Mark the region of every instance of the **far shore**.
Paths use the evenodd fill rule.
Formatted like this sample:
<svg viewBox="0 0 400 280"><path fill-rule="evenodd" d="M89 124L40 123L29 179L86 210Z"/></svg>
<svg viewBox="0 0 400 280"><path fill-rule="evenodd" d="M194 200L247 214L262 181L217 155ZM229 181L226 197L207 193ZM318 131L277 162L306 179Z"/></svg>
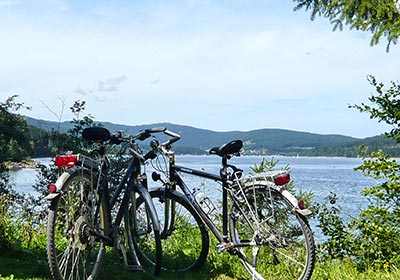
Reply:
<svg viewBox="0 0 400 280"><path fill-rule="evenodd" d="M24 160L20 162L12 162L10 161L5 163L6 166L8 170L13 171L25 168L32 168L30 169L38 168L41 164L32 160Z"/></svg>

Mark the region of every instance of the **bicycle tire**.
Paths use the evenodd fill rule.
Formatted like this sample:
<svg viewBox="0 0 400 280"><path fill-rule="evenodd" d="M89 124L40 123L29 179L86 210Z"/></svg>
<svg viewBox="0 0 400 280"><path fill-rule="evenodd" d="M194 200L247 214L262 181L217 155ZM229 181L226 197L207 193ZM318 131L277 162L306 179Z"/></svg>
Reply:
<svg viewBox="0 0 400 280"><path fill-rule="evenodd" d="M131 258L135 266L136 264L139 270L146 269L152 269L152 274L155 276L159 276L161 270L162 248L160 235L160 231L155 229L154 225L158 223L157 216L149 212L150 207L142 195L136 199L134 192L132 192L129 203L127 212L125 214L125 220L127 239L129 246ZM137 204L137 200L141 201L141 205ZM143 258L144 254L147 258Z"/></svg>
<svg viewBox="0 0 400 280"><path fill-rule="evenodd" d="M150 191L150 195L156 208L158 216L160 220L161 233L161 240L163 251L163 255L162 270L181 272L185 272L189 271L194 272L198 270L205 262L209 251L209 235L204 223L200 217L183 194L176 191L160 188L155 190ZM168 232L164 231L165 227L165 206L167 199L175 206L176 214L173 221L172 230ZM139 256L146 260L150 259L140 246L137 251ZM142 198L139 197L137 201L138 209L143 203Z"/></svg>
<svg viewBox="0 0 400 280"><path fill-rule="evenodd" d="M235 248L245 268L253 279L290 279L307 280L311 278L315 262L315 245L311 229L305 217L299 213L295 211L293 206L281 192L275 189L268 187L264 184L253 183L249 186L242 189L245 197L240 196L241 202L232 204L229 222L229 229L232 241L237 244L247 242L247 246Z"/></svg>
<svg viewBox="0 0 400 280"><path fill-rule="evenodd" d="M104 256L106 243L90 234L93 230L103 235L107 235L109 224L108 216L104 214L107 210L106 201L102 198L99 203L99 211L93 211L97 201L90 174L80 169L72 169L68 171L70 175L64 183L60 194L51 201L48 218L47 235L47 255L51 274L53 278L57 280L74 279L94 279L98 276ZM94 212L98 213L94 219L93 216Z"/></svg>

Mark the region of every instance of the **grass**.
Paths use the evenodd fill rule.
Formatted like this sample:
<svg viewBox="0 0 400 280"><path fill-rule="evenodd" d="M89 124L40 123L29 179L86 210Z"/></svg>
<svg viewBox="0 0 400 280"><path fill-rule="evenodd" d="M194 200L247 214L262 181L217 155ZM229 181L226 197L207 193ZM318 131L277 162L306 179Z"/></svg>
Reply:
<svg viewBox="0 0 400 280"><path fill-rule="evenodd" d="M0 257L0 280L6 280L29 279L39 280L37 279L51 279L48 266L47 261L45 256L38 256L27 251L22 251L18 252L14 251L8 252L1 250ZM179 274L171 272L162 272L161 277L155 277L145 272L127 271L124 266L122 261L117 258L113 253L108 253L105 258L98 280L119 279L123 280L128 279L142 280L153 279L160 279L173 280L180 279L187 280L192 279L196 280L205 279L219 279L223 280L232 279L237 279L219 273L219 272L212 268L210 264L206 264L199 272L193 273Z"/></svg>
<svg viewBox="0 0 400 280"><path fill-rule="evenodd" d="M113 253L107 255L98 279L102 280L111 279L118 279L122 280L129 279L141 280L158 279L175 280L180 279L187 280L191 279L195 280L206 279L222 280L245 279L246 278L238 278L234 275L229 275L233 272L225 269L229 268L223 265L219 267L210 262L216 257L214 256L215 251L211 249L209 259L199 272L194 273L180 274L169 272L162 272L161 277L156 278L144 272L126 271L123 264ZM6 252L2 250L0 256L0 280L13 280L26 279L39 280L50 279L50 275L45 256L40 256L28 251L14 251ZM337 260L317 263L312 278L314 280L373 280L377 279L384 280L393 280L400 279L400 271L393 269L393 271L382 271L371 268L364 272L360 272L356 269L355 265L348 260Z"/></svg>
<svg viewBox="0 0 400 280"><path fill-rule="evenodd" d="M183 279L203 280L204 279L222 280L243 279L249 279L248 275L244 272L242 266L237 258L226 253L220 254L215 251L216 240L211 238L211 245L206 264L196 273L181 274L170 272L162 272L161 276L157 278L145 272L126 271L122 261L115 255L111 249L107 251L101 271L98 279L102 280L111 279L133 279L137 280L160 279L172 280ZM36 250L21 249L26 247L22 241L25 235L18 234L21 230L15 225L6 224L5 231L2 233L7 233L13 237L13 245L21 243L13 249L6 250L0 246L0 280L17 280L22 279L45 280L50 279L50 275L45 252L45 236L37 231L30 243ZM377 279L388 280L395 280L400 279L400 271L393 267L391 271L377 270L373 268L361 272L357 270L355 265L350 260L333 260L321 262L317 262L313 274L312 280L373 280ZM8 221L3 218L3 223Z"/></svg>

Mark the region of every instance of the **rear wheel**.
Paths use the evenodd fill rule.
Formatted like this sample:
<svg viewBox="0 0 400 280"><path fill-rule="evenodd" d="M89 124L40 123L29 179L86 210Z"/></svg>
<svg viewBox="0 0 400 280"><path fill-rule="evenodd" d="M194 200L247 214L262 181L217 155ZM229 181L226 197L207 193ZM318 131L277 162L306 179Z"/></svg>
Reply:
<svg viewBox="0 0 400 280"><path fill-rule="evenodd" d="M301 280L310 279L314 267L315 259L315 245L310 227L304 216L295 211L292 205L279 191L269 188L264 185L253 184L249 187L244 189L246 199L243 198L240 203L232 205L229 224L232 241L237 244L240 243L245 246L237 248L238 254L247 271L249 272L253 279L297 279Z"/></svg>
<svg viewBox="0 0 400 280"><path fill-rule="evenodd" d="M107 216L102 214L106 212L106 204L104 200L97 202L95 193L90 175L82 170L79 170L72 173L62 186L62 191L58 197L54 198L51 202L50 210L48 218L47 237L47 252L50 269L53 278L58 280L71 279L95 279L99 273L105 251L105 244L91 233L96 232L102 235L106 235L109 223ZM96 212L96 202L99 207Z"/></svg>

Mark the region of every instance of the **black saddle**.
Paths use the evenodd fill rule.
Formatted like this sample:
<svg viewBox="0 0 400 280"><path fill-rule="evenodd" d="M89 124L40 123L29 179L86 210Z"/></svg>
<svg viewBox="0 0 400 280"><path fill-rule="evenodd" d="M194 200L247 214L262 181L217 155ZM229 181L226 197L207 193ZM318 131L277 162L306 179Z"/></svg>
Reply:
<svg viewBox="0 0 400 280"><path fill-rule="evenodd" d="M82 135L83 138L88 141L98 142L100 141L101 142L106 141L110 139L111 135L109 130L103 127L91 127L83 130Z"/></svg>
<svg viewBox="0 0 400 280"><path fill-rule="evenodd" d="M234 155L238 153L243 146L243 142L240 140L234 140L221 146L212 148L209 152L211 154L215 154L221 157L229 156L230 155Z"/></svg>

